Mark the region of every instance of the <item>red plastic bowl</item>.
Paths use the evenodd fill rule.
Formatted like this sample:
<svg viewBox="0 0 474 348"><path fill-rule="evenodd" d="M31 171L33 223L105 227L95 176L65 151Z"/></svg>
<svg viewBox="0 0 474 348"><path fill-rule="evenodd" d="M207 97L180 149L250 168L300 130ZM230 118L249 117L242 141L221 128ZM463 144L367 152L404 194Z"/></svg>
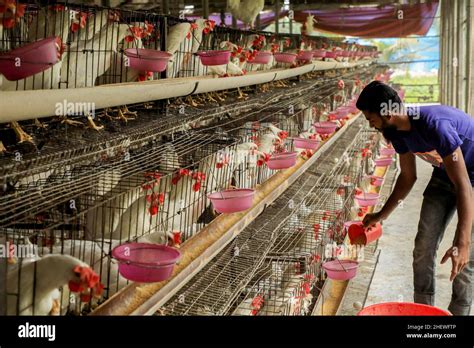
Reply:
<svg viewBox="0 0 474 348"><path fill-rule="evenodd" d="M355 195L355 199L359 206L362 207L367 207L376 205L379 199L380 195L377 193L360 193L362 194Z"/></svg>
<svg viewBox="0 0 474 348"><path fill-rule="evenodd" d="M256 56L253 60L248 60L248 64L267 64L271 61L272 55L272 53L268 51L259 51Z"/></svg>
<svg viewBox="0 0 474 348"><path fill-rule="evenodd" d="M248 210L253 204L253 199L255 194L255 190L251 189L232 189L212 193L207 196L211 201L213 205L215 210L220 213L233 213Z"/></svg>
<svg viewBox="0 0 474 348"><path fill-rule="evenodd" d="M370 180L370 184L375 187L380 187L382 184L384 180L384 178L379 176L373 175L371 175L369 176Z"/></svg>
<svg viewBox="0 0 474 348"><path fill-rule="evenodd" d="M391 165L392 161L393 163L393 158L391 157L383 157L379 158L374 160L374 161L377 167L385 167Z"/></svg>
<svg viewBox="0 0 474 348"><path fill-rule="evenodd" d="M179 251L173 248L163 245L147 243L127 243L115 247L112 251L112 256L119 261L119 273L125 278L132 281L144 283L162 281L168 279L172 274L174 266L179 259L181 255Z"/></svg>
<svg viewBox="0 0 474 348"><path fill-rule="evenodd" d="M313 57L313 51L300 51L297 57L298 60L303 61L311 61Z"/></svg>
<svg viewBox="0 0 474 348"><path fill-rule="evenodd" d="M318 134L330 134L334 133L337 127L337 124L333 122L327 121L325 122L318 122L314 123L314 126Z"/></svg>
<svg viewBox="0 0 474 348"><path fill-rule="evenodd" d="M394 148L383 148L380 150L380 154L383 156L393 156L396 152Z"/></svg>
<svg viewBox="0 0 474 348"><path fill-rule="evenodd" d="M274 55L275 60L280 63L293 63L297 57L297 54L292 53L280 52L275 52Z"/></svg>
<svg viewBox="0 0 474 348"><path fill-rule="evenodd" d="M225 65L230 62L231 52L227 50L216 50L214 51L200 51L196 53L200 58L203 65L208 66Z"/></svg>
<svg viewBox="0 0 474 348"><path fill-rule="evenodd" d="M335 280L346 280L354 278L356 274L358 266L358 262L350 260L334 260L323 263L322 267L323 267L327 274L328 278Z"/></svg>
<svg viewBox="0 0 474 348"><path fill-rule="evenodd" d="M296 164L297 152L285 152L287 153L283 153L273 154L270 158L267 163L267 167L270 169L274 170L285 169L292 167Z"/></svg>
<svg viewBox="0 0 474 348"><path fill-rule="evenodd" d="M322 49L319 49L311 51L313 52L313 58L324 58L326 55L326 51Z"/></svg>
<svg viewBox="0 0 474 348"><path fill-rule="evenodd" d="M14 81L29 77L46 70L59 61L55 37L50 37L26 45L5 53L0 54L0 73L4 75L7 80Z"/></svg>
<svg viewBox="0 0 474 348"><path fill-rule="evenodd" d="M332 58L334 59L338 57L338 54L336 52L332 51L326 51L325 58Z"/></svg>
<svg viewBox="0 0 474 348"><path fill-rule="evenodd" d="M294 147L300 149L309 149L314 150L318 148L320 144L320 141L316 139L296 138L294 138L293 141Z"/></svg>
<svg viewBox="0 0 474 348"><path fill-rule="evenodd" d="M452 316L449 312L436 307L423 304L412 303L404 302L386 302L372 305L364 308L356 315L361 316Z"/></svg>
<svg viewBox="0 0 474 348"><path fill-rule="evenodd" d="M155 72L161 72L166 70L168 61L172 56L170 53L166 52L149 49L142 49L130 48L125 50L125 55L129 58L130 68L135 69L142 72L148 71Z"/></svg>

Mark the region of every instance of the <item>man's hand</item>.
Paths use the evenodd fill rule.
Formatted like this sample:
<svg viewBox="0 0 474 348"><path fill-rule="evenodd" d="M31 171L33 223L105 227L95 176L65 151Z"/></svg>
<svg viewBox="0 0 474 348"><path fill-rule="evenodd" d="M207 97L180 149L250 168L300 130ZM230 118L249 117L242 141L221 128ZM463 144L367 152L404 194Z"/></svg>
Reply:
<svg viewBox="0 0 474 348"><path fill-rule="evenodd" d="M363 223L364 227L369 227L374 225L378 222L382 220L382 217L380 212L376 212L378 213L370 213L366 214L363 220Z"/></svg>
<svg viewBox="0 0 474 348"><path fill-rule="evenodd" d="M444 264L450 257L452 261L452 269L450 279L452 282L456 276L462 271L469 261L470 251L470 245L464 245L459 247L455 246L449 248L445 254L442 259L441 264Z"/></svg>

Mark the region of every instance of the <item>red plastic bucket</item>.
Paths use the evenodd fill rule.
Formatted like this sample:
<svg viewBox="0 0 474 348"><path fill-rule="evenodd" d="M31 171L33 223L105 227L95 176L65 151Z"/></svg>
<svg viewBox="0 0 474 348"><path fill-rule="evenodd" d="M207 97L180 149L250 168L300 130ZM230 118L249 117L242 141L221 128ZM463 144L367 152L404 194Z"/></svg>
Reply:
<svg viewBox="0 0 474 348"><path fill-rule="evenodd" d="M166 70L168 62L172 55L170 53L166 52L149 49L142 49L130 48L125 50L125 55L129 58L130 68L137 70L141 72L149 71L154 72L161 72Z"/></svg>
<svg viewBox="0 0 474 348"><path fill-rule="evenodd" d="M288 153L283 153L273 154L270 158L267 163L267 167L270 169L274 170L285 169L292 167L296 164L297 153L295 152L286 152Z"/></svg>
<svg viewBox="0 0 474 348"><path fill-rule="evenodd" d="M358 222L350 225L348 229L348 233L351 244L356 245L366 245L380 238L382 234L382 228L380 223L376 223L376 225L372 227L364 228L363 224L362 222Z"/></svg>
<svg viewBox="0 0 474 348"><path fill-rule="evenodd" d="M26 45L5 53L0 54L0 73L4 75L7 80L14 81L29 77L46 70L59 61L58 52L56 45L56 37L50 37Z"/></svg>
<svg viewBox="0 0 474 348"><path fill-rule="evenodd" d="M272 55L272 53L268 51L259 51L253 60L248 60L247 64L267 64L271 61Z"/></svg>
<svg viewBox="0 0 474 348"><path fill-rule="evenodd" d="M333 122L327 121L325 122L317 122L312 125L316 128L315 129L318 134L330 134L334 133L337 127L337 124Z"/></svg>
<svg viewBox="0 0 474 348"><path fill-rule="evenodd" d="M297 138L293 138L293 143L295 148L302 149L308 149L315 150L319 147L320 143L320 141L315 139Z"/></svg>
<svg viewBox="0 0 474 348"><path fill-rule="evenodd" d="M356 315L361 316L452 316L449 312L436 307L423 304L412 303L404 302L386 302L372 305L364 308Z"/></svg>
<svg viewBox="0 0 474 348"><path fill-rule="evenodd" d="M225 65L230 62L231 52L227 50L216 50L214 51L201 51L196 53L200 58L203 65L208 66Z"/></svg>
<svg viewBox="0 0 474 348"><path fill-rule="evenodd" d="M274 54L274 58L277 62L282 63L293 63L295 60L298 54L281 52L277 52L275 53Z"/></svg>
<svg viewBox="0 0 474 348"><path fill-rule="evenodd" d="M130 243L117 246L112 251L112 256L119 261L119 273L125 278L132 281L144 283L162 281L168 279L172 274L174 266L179 259L181 255L179 251L173 248L163 245L147 243Z"/></svg>
<svg viewBox="0 0 474 348"><path fill-rule="evenodd" d="M233 213L246 210L250 208L253 204L253 199L255 194L255 190L251 189L229 189L231 190L226 190L212 193L207 196L211 201L213 205L215 210L220 213Z"/></svg>
<svg viewBox="0 0 474 348"><path fill-rule="evenodd" d="M328 278L335 280L346 280L354 278L356 274L358 266L358 262L350 260L334 260L323 263L322 267L326 271Z"/></svg>

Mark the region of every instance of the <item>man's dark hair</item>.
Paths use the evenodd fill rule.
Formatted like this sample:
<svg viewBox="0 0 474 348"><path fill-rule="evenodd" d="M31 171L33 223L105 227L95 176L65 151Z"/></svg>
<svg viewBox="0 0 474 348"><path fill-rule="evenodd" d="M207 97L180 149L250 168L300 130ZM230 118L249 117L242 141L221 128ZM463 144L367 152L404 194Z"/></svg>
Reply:
<svg viewBox="0 0 474 348"><path fill-rule="evenodd" d="M380 115L383 105L394 105L396 104L401 105L401 100L396 91L391 87L379 81L372 81L361 92L357 101L356 106L359 110L364 111L375 112Z"/></svg>

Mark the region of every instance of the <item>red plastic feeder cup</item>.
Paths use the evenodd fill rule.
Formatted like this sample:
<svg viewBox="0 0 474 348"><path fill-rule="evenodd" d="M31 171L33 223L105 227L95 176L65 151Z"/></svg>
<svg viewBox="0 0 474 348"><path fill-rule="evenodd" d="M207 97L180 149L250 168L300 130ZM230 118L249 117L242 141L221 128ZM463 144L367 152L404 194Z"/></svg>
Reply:
<svg viewBox="0 0 474 348"><path fill-rule="evenodd" d="M317 122L312 126L314 126L317 133L319 134L323 134L325 135L334 133L337 127L337 124L333 122L327 121L325 122Z"/></svg>
<svg viewBox="0 0 474 348"><path fill-rule="evenodd" d="M220 213L233 213L248 210L253 204L253 199L255 194L255 190L251 189L229 189L231 190L226 190L212 193L207 196L211 201L215 210Z"/></svg>
<svg viewBox="0 0 474 348"><path fill-rule="evenodd" d="M287 63L291 64L292 63L296 60L297 56L297 54L291 53L281 52L278 52L274 53L274 59L279 63Z"/></svg>
<svg viewBox="0 0 474 348"><path fill-rule="evenodd" d="M324 58L326 55L326 51L323 49L317 49L312 51L313 53L313 58L320 59Z"/></svg>
<svg viewBox="0 0 474 348"><path fill-rule="evenodd" d="M168 62L172 55L170 53L166 52L149 49L142 49L130 48L125 50L125 54L129 60L130 68L134 69L141 72L149 71L154 72L161 72L166 70Z"/></svg>
<svg viewBox="0 0 474 348"><path fill-rule="evenodd" d="M377 204L379 199L379 194L377 193L367 193L363 192L363 193L355 195L355 199L357 203L360 207L368 207L373 206Z"/></svg>
<svg viewBox="0 0 474 348"><path fill-rule="evenodd" d="M341 260L335 259L337 260L330 261L323 263L322 267L326 272L329 279L336 280L348 280L354 278L356 274L358 266L358 262L351 260Z"/></svg>
<svg viewBox="0 0 474 348"><path fill-rule="evenodd" d="M293 143L295 148L302 149L306 149L315 150L319 147L320 143L320 141L316 139L298 138L293 138Z"/></svg>
<svg viewBox="0 0 474 348"><path fill-rule="evenodd" d="M292 167L296 164L297 152L288 152L284 153L279 153L273 154L270 158L267 163L267 167L270 169L274 170L285 169Z"/></svg>
<svg viewBox="0 0 474 348"><path fill-rule="evenodd" d="M143 283L158 282L168 279L172 274L174 266L179 259L181 255L179 251L173 248L164 245L145 243L130 243L117 246L112 251L112 257L116 259L119 263L119 273L128 280Z"/></svg>
<svg viewBox="0 0 474 348"><path fill-rule="evenodd" d="M212 66L225 65L229 63L231 55L231 52L227 50L216 50L212 51L200 51L196 53L200 58L203 65L206 66Z"/></svg>
<svg viewBox="0 0 474 348"><path fill-rule="evenodd" d="M364 308L356 315L361 316L452 316L449 312L436 307L423 304L412 303L404 302L386 302L372 305Z"/></svg>
<svg viewBox="0 0 474 348"><path fill-rule="evenodd" d="M348 229L348 233L351 244L356 245L366 245L380 238L382 234L382 228L380 223L376 223L376 225L371 227L365 228L362 222L356 222L358 223L351 224Z"/></svg>
<svg viewBox="0 0 474 348"><path fill-rule="evenodd" d="M300 61L310 62L312 60L313 56L313 51L300 51L296 59Z"/></svg>
<svg viewBox="0 0 474 348"><path fill-rule="evenodd" d="M250 60L247 61L248 64L266 64L270 63L271 59L273 54L271 52L267 51L259 51L255 57L254 59Z"/></svg>
<svg viewBox="0 0 474 348"><path fill-rule="evenodd" d="M373 175L368 176L368 177L370 180L370 184L375 187L379 187L383 184L384 178L379 176Z"/></svg>
<svg viewBox="0 0 474 348"><path fill-rule="evenodd" d="M386 167L392 164L393 160L393 158L391 157L382 157L374 160L376 166L379 167Z"/></svg>
<svg viewBox="0 0 474 348"><path fill-rule="evenodd" d="M15 81L29 77L46 70L59 61L58 54L58 50L56 46L56 37L50 37L26 45L5 53L0 54L0 73L4 75L7 80Z"/></svg>
<svg viewBox="0 0 474 348"><path fill-rule="evenodd" d="M387 148L383 148L380 150L380 154L383 156L393 156L396 152L394 148L385 147Z"/></svg>

